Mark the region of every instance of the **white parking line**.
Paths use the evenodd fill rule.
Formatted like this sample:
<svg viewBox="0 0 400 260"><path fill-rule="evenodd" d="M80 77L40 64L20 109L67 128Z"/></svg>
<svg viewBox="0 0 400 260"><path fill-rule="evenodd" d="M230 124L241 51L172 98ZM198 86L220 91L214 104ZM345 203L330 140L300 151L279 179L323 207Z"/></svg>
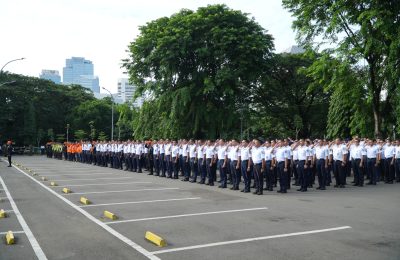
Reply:
<svg viewBox="0 0 400 260"><path fill-rule="evenodd" d="M158 200L138 201L122 202L113 203L99 204L95 204L80 206L81 207L88 207L107 206L115 205L134 204L150 203L161 202L178 201L189 200L193 200L202 199L199 197L191 197L189 198L168 199Z"/></svg>
<svg viewBox="0 0 400 260"><path fill-rule="evenodd" d="M106 224L115 224L131 222L147 221L150 220L167 219L176 218L194 216L206 215L219 214L237 212L253 211L260 210L265 210L268 208L264 207L260 207L262 208L250 208L246 209L230 210L221 211L207 212L195 213L178 215L174 215L158 217L143 218L137 219L122 220L118 221L113 221L105 223Z"/></svg>
<svg viewBox="0 0 400 260"><path fill-rule="evenodd" d="M110 183L94 184L63 184L62 186L68 187L72 187L89 186L94 186L111 185L117 185L134 184L149 184L152 182L127 182L123 183ZM54 187L56 186L51 186Z"/></svg>
<svg viewBox="0 0 400 260"><path fill-rule="evenodd" d="M78 173L76 174L53 174L49 175L45 174L47 175L39 174L42 176L48 177L57 176L72 176L89 175L113 175L113 173L81 173L83 174Z"/></svg>
<svg viewBox="0 0 400 260"><path fill-rule="evenodd" d="M56 179L52 181L56 181L59 182L64 181L82 181L99 180L115 180L130 179L137 178L135 177L122 177L118 178L99 178L83 179Z"/></svg>
<svg viewBox="0 0 400 260"><path fill-rule="evenodd" d="M19 234L26 233L24 231L12 231L13 234ZM6 232L0 232L0 235L5 235L9 232L8 231Z"/></svg>
<svg viewBox="0 0 400 260"><path fill-rule="evenodd" d="M77 206L72 202L62 196L42 183L37 180L22 170L18 168L14 168L17 170L33 181L57 197L76 210L82 214L90 220L98 225L114 236L139 252L149 259L152 260L161 260L161 259L134 242L114 229L106 225L83 209ZM38 259L41 260L41 258Z"/></svg>
<svg viewBox="0 0 400 260"><path fill-rule="evenodd" d="M180 188L155 188L153 189L141 189L129 190L125 190L107 191L89 192L72 193L64 194L63 194L64 196L73 195L93 194L97 194L112 193L118 193L131 192L148 191L154 191L171 190L177 190Z"/></svg>
<svg viewBox="0 0 400 260"><path fill-rule="evenodd" d="M205 244L191 246L176 248L162 250L156 251L151 252L151 253L156 254L160 254L181 251L190 250L202 248L220 246L240 243L244 243L254 241L266 240L270 239L297 236L312 234L327 232L342 230L352 228L349 226L341 226L343 227L339 227L326 229L315 230L300 232L291 233L276 235L260 237L250 238L245 239L235 240L220 242Z"/></svg>
<svg viewBox="0 0 400 260"><path fill-rule="evenodd" d="M46 260L47 258L40 246L29 227L25 221L23 217L19 211L6 185L1 176L0 177L0 181L5 192L13 209L16 216L30 243L36 255L39 260Z"/></svg>

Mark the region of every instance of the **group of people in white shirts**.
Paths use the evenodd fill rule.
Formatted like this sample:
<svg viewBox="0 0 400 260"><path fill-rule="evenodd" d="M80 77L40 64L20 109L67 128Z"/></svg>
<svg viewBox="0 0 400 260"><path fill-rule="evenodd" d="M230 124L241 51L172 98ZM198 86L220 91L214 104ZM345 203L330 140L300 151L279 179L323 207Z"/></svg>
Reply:
<svg viewBox="0 0 400 260"><path fill-rule="evenodd" d="M314 185L317 177L318 183L317 190L324 190L331 185L333 175L335 182L333 187L344 188L347 183L347 178L353 173L353 186L363 186L365 179L369 180L368 185L375 185L382 180L389 184L400 181L400 142L387 139L386 141L355 137L346 143L340 139L329 141L321 139L312 140L308 139L293 140L289 139L275 140L262 142L256 139L250 141L244 140L240 141L234 140L227 141L220 139L215 141L207 140L173 140L139 141L87 142L83 143L83 148L82 162L91 163L105 167L110 167L131 171L142 172L142 165L148 170L150 175L176 179L182 176L182 181L186 181L213 186L219 172L219 188L227 188L230 183L230 190L240 190L248 194L253 187L255 195L262 195L264 191L272 191L277 186L277 193L286 193L293 185L298 186L297 191L305 192Z"/></svg>

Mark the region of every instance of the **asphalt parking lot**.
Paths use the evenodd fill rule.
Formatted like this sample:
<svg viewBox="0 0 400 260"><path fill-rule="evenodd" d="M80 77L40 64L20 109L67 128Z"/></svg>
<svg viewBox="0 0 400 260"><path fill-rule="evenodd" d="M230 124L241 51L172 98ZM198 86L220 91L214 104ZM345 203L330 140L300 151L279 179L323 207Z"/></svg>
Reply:
<svg viewBox="0 0 400 260"><path fill-rule="evenodd" d="M271 192L258 196L170 179L106 168L40 157L16 156L13 161L21 167L7 168L5 163L0 163L1 197L0 207L10 211L8 218L0 219L0 233L2 240L0 247L0 259L201 259L394 259L400 259L400 184L359 187L350 186L339 190L330 187L325 192L312 189L306 193L295 192L293 187L286 195ZM145 231L151 231L166 239L168 246L160 248L144 239ZM15 245L6 245L4 241L4 231L13 230L17 239ZM113 221L103 217L104 209L113 213L119 218ZM79 201L82 196L90 200L91 204L83 205ZM66 186L73 192L67 195L61 191ZM58 186L50 186L50 182L56 182ZM42 182L42 176L48 180ZM15 212L20 212L19 218Z"/></svg>

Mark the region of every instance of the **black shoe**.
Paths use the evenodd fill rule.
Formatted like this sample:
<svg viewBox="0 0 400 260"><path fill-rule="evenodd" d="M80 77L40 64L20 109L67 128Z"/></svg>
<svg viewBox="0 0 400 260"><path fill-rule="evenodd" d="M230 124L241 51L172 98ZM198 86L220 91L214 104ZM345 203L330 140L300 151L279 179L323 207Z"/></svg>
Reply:
<svg viewBox="0 0 400 260"><path fill-rule="evenodd" d="M361 187L365 186L362 184L357 185L360 187Z"/></svg>
<svg viewBox="0 0 400 260"><path fill-rule="evenodd" d="M205 184L203 183L205 182L201 181L197 184Z"/></svg>
<svg viewBox="0 0 400 260"><path fill-rule="evenodd" d="M244 193L250 193L250 190L245 190Z"/></svg>
<svg viewBox="0 0 400 260"><path fill-rule="evenodd" d="M320 190L326 190L326 188L320 188Z"/></svg>
<svg viewBox="0 0 400 260"><path fill-rule="evenodd" d="M305 189L301 190L301 192L308 192L306 191L308 190Z"/></svg>
<svg viewBox="0 0 400 260"><path fill-rule="evenodd" d="M259 192L256 191L252 193L255 195L258 195Z"/></svg>
<svg viewBox="0 0 400 260"><path fill-rule="evenodd" d="M214 183L210 183L207 185L211 186L214 186Z"/></svg>
<svg viewBox="0 0 400 260"><path fill-rule="evenodd" d="M13 167L10 165L8 166L6 167Z"/></svg>
<svg viewBox="0 0 400 260"><path fill-rule="evenodd" d="M341 185L338 187L342 188L345 188L345 185Z"/></svg>
<svg viewBox="0 0 400 260"><path fill-rule="evenodd" d="M149 173L148 175L153 175L153 173Z"/></svg>
<svg viewBox="0 0 400 260"><path fill-rule="evenodd" d="M282 191L280 190L278 190L277 193L282 193Z"/></svg>
<svg viewBox="0 0 400 260"><path fill-rule="evenodd" d="M338 188L340 186L338 185L334 185L334 188Z"/></svg>
<svg viewBox="0 0 400 260"><path fill-rule="evenodd" d="M196 181L195 180L191 180L188 182L192 183L196 183Z"/></svg>
<svg viewBox="0 0 400 260"><path fill-rule="evenodd" d="M372 182L369 182L365 185L372 185Z"/></svg>
<svg viewBox="0 0 400 260"><path fill-rule="evenodd" d="M273 188L269 188L268 191L273 191Z"/></svg>
<svg viewBox="0 0 400 260"><path fill-rule="evenodd" d="M388 184L393 184L393 181L389 181L389 182L386 183Z"/></svg>
<svg viewBox="0 0 400 260"><path fill-rule="evenodd" d="M302 191L304 189L297 189L297 191Z"/></svg>

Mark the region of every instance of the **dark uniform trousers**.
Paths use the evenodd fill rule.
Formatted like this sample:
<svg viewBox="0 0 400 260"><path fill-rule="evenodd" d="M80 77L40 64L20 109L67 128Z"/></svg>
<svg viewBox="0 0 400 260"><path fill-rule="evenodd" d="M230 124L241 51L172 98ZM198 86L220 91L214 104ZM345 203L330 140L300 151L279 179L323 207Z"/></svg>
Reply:
<svg viewBox="0 0 400 260"><path fill-rule="evenodd" d="M198 161L198 171L200 175L200 183L205 183L206 175L206 166L203 158L199 158ZM196 177L198 176L194 176L193 181L196 181Z"/></svg>
<svg viewBox="0 0 400 260"><path fill-rule="evenodd" d="M220 186L224 188L228 187L227 186L227 182L226 167L222 166L224 165L224 159L220 159L219 161L218 159L218 168L220 175L220 179L221 183Z"/></svg>
<svg viewBox="0 0 400 260"><path fill-rule="evenodd" d="M190 176L190 172L191 172L190 168L190 164L188 160L188 157L187 156L183 156L182 166L183 168L183 173L186 180L189 180Z"/></svg>
<svg viewBox="0 0 400 260"><path fill-rule="evenodd" d="M167 176L165 175L166 171L166 166L165 155L164 153L160 153L159 164L161 175L159 176L163 177Z"/></svg>
<svg viewBox="0 0 400 260"><path fill-rule="evenodd" d="M263 192L263 173L261 169L262 167L262 163L255 163L253 167L254 176L256 192L260 194L264 193Z"/></svg>
<svg viewBox="0 0 400 260"><path fill-rule="evenodd" d="M400 158L396 158L398 159L395 159L395 165L396 167L395 166L396 174L396 181L399 182L400 182Z"/></svg>
<svg viewBox="0 0 400 260"><path fill-rule="evenodd" d="M240 179L240 170L238 169L236 169L237 164L237 160L231 160L231 166L230 164L232 179L233 188L237 188L239 187Z"/></svg>
<svg viewBox="0 0 400 260"><path fill-rule="evenodd" d="M213 168L212 170L213 166L212 163L213 159L211 158L206 158L206 169L207 173L208 181L209 184L213 184L214 183Z"/></svg>
<svg viewBox="0 0 400 260"><path fill-rule="evenodd" d="M298 164L298 170L300 182L301 189L306 191L308 186L308 181L309 179L307 174L308 172L308 167L306 170L305 167L304 168L306 161L304 160L299 160L297 166Z"/></svg>
<svg viewBox="0 0 400 260"><path fill-rule="evenodd" d="M192 172L191 176L192 174L192 181L196 181L198 174L198 166L196 160L196 159L197 158L193 157L191 158L190 159L190 171Z"/></svg>
<svg viewBox="0 0 400 260"><path fill-rule="evenodd" d="M319 188L323 189L327 188L326 187L327 179L326 181L327 175L326 177L327 168L325 168L325 159L321 159L323 158L319 159L318 159L316 163L316 167L318 178Z"/></svg>
<svg viewBox="0 0 400 260"><path fill-rule="evenodd" d="M345 166L342 165L342 161L340 160L335 160L334 163L334 174L336 182L336 185L345 185Z"/></svg>
<svg viewBox="0 0 400 260"><path fill-rule="evenodd" d="M351 164L352 164L352 168L354 176L354 181L355 185L363 185L364 183L364 177L363 170L360 166L361 159L352 159Z"/></svg>
<svg viewBox="0 0 400 260"><path fill-rule="evenodd" d="M279 162L278 161L277 168L277 172L279 179L280 187L280 191L283 192L287 192L288 187L287 183L288 179L288 171L286 171L284 170L285 166L285 162L283 161Z"/></svg>
<svg viewBox="0 0 400 260"><path fill-rule="evenodd" d="M391 165L392 159L394 158L385 158L384 164L385 174L385 181L388 182L393 182L394 178L394 165Z"/></svg>
<svg viewBox="0 0 400 260"><path fill-rule="evenodd" d="M272 175L273 169L271 169L272 162L270 161L272 160L268 160L267 162L266 160L266 166L264 174L266 182L266 189L272 191L273 189L273 180Z"/></svg>
<svg viewBox="0 0 400 260"><path fill-rule="evenodd" d="M169 176L171 179L172 177L176 179L178 178L179 174L179 164L180 166L179 161L180 161L178 156L178 158L174 157L171 157L171 162L173 171L173 175L174 176L170 175Z"/></svg>
<svg viewBox="0 0 400 260"><path fill-rule="evenodd" d="M158 155L159 154L155 155L153 153L154 163L155 176L159 176L160 174L160 158L159 160L160 156Z"/></svg>
<svg viewBox="0 0 400 260"><path fill-rule="evenodd" d="M244 188L245 191L250 191L251 176L251 172L249 169L249 171L247 170L248 166L248 160L242 160L241 163L241 174L243 177L245 187Z"/></svg>
<svg viewBox="0 0 400 260"><path fill-rule="evenodd" d="M377 181L377 170L378 166L376 166L376 158L368 158L367 161L367 169L370 180L369 183L372 184L376 185Z"/></svg>

